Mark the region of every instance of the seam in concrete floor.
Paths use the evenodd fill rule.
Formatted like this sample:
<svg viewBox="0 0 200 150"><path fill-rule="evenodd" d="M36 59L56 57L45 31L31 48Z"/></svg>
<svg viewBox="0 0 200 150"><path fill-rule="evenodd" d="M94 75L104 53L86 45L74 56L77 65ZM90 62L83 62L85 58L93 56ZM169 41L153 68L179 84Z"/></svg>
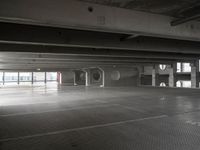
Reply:
<svg viewBox="0 0 200 150"><path fill-rule="evenodd" d="M73 108L59 109L55 110L43 111L37 112L23 113L18 113L10 114L0 115L0 117L6 117L21 116L27 115L40 114L46 113L57 112L61 112L73 110L89 109L98 108L104 107L115 106L119 106L119 104L104 104L106 105L91 106L82 106Z"/></svg>
<svg viewBox="0 0 200 150"><path fill-rule="evenodd" d="M106 127L119 125L124 124L130 123L143 121L145 120L160 119L168 117L167 115L160 115L158 116L153 116L144 118L136 119L121 121L110 123L96 125L83 127L70 129L54 131L55 132L50 132L38 134L35 134L26 136L22 136L14 138L12 138L0 139L0 142L6 142L20 140L35 138L40 137L52 135L54 135L66 133L73 132L77 131L86 130L97 128L101 128Z"/></svg>

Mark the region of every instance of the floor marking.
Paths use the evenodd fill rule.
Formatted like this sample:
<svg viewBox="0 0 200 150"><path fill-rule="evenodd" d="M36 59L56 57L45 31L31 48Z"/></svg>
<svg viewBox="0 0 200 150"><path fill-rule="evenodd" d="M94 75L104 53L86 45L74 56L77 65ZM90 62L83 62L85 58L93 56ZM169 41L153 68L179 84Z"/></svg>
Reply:
<svg viewBox="0 0 200 150"><path fill-rule="evenodd" d="M0 115L0 117L6 117L21 116L28 115L41 114L46 113L57 112L61 112L73 110L89 109L98 108L104 107L115 106L119 106L116 104L108 104L110 105L106 104L104 105L100 104L102 105L92 106L83 106L71 108L61 109L59 109L55 110L57 109L52 110L36 112L21 113L8 114L2 115Z"/></svg>
<svg viewBox="0 0 200 150"><path fill-rule="evenodd" d="M129 123L137 122L147 120L155 119L159 119L164 118L169 116L165 115L161 115L159 116L155 116L143 118L130 120L121 121L117 122L102 124L90 126L83 127L71 129L61 130L56 131L52 132L43 133L30 135L18 137L12 138L0 139L0 142L6 142L20 140L30 139L33 138L46 136L53 135L61 134L66 133L80 131L87 130L91 129L100 128L106 127L119 125Z"/></svg>

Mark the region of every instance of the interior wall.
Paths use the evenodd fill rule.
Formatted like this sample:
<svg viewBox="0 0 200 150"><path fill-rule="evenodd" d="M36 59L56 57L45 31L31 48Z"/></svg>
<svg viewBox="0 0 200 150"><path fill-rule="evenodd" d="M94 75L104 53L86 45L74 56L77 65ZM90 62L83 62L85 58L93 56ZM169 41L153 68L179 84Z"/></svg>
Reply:
<svg viewBox="0 0 200 150"><path fill-rule="evenodd" d="M104 80L104 86L137 86L138 84L139 76L138 69L136 68L127 68L119 67L115 67L113 68L103 68L104 72L105 80L104 78L105 82Z"/></svg>
<svg viewBox="0 0 200 150"><path fill-rule="evenodd" d="M74 85L74 77L75 73L72 71L63 71L61 72L62 78L62 84L69 85Z"/></svg>
<svg viewBox="0 0 200 150"><path fill-rule="evenodd" d="M89 70L90 76L90 84L95 86L99 86L103 84L103 74L102 70L101 70L97 68L92 68ZM100 77L99 80L95 80L95 74L98 73L99 73Z"/></svg>
<svg viewBox="0 0 200 150"><path fill-rule="evenodd" d="M142 75L141 78L141 85L152 85L152 76L150 75Z"/></svg>
<svg viewBox="0 0 200 150"><path fill-rule="evenodd" d="M158 77L156 81L156 86L160 86L160 82L161 84L162 82L166 84L166 86L169 86L169 78L170 70L171 66L169 65L167 65L165 70L160 70L162 69L158 68ZM152 72L153 66L144 66L144 69L141 76L141 85L152 85ZM191 80L191 73L189 72L185 72L183 73L175 73L175 82L179 80Z"/></svg>
<svg viewBox="0 0 200 150"><path fill-rule="evenodd" d="M76 70L74 71L75 75L75 78L74 79L75 85L86 85L86 72L81 70Z"/></svg>

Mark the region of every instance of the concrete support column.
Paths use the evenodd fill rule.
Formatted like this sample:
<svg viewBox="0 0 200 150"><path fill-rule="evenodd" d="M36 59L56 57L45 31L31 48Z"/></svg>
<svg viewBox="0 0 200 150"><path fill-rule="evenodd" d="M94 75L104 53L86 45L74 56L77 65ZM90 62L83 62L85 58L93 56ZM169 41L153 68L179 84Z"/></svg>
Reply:
<svg viewBox="0 0 200 150"><path fill-rule="evenodd" d="M33 85L34 83L34 73L32 71L32 75L31 77L32 79L31 80Z"/></svg>
<svg viewBox="0 0 200 150"><path fill-rule="evenodd" d="M154 67L153 65L152 74L152 86L158 86L159 82L158 84L159 81L158 77L159 79L158 66L159 65L155 65Z"/></svg>
<svg viewBox="0 0 200 150"><path fill-rule="evenodd" d="M5 85L5 72L3 72L3 85Z"/></svg>
<svg viewBox="0 0 200 150"><path fill-rule="evenodd" d="M144 66L139 66L137 67L138 71L138 76L137 85L140 86L142 85L142 75L144 75Z"/></svg>
<svg viewBox="0 0 200 150"><path fill-rule="evenodd" d="M47 81L47 72L45 72L45 78L44 82L46 85Z"/></svg>
<svg viewBox="0 0 200 150"><path fill-rule="evenodd" d="M102 85L100 85L100 87L104 87L105 85L105 71L103 69L99 69L102 71Z"/></svg>
<svg viewBox="0 0 200 150"><path fill-rule="evenodd" d="M84 71L86 72L86 84L84 85L89 86L91 85L91 74L89 69L85 69Z"/></svg>
<svg viewBox="0 0 200 150"><path fill-rule="evenodd" d="M176 87L176 74L177 66L175 62L174 65L173 63L169 69L169 87Z"/></svg>
<svg viewBox="0 0 200 150"><path fill-rule="evenodd" d="M191 87L194 88L198 88L199 86L199 61L194 61L196 62L191 63Z"/></svg>
<svg viewBox="0 0 200 150"><path fill-rule="evenodd" d="M17 82L19 86L20 83L20 73L18 71L18 79Z"/></svg>

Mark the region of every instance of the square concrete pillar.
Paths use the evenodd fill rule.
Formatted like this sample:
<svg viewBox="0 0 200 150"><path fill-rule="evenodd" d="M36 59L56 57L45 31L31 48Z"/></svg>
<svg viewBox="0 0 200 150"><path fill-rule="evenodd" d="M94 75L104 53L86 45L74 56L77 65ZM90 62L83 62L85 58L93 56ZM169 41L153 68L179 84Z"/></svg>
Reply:
<svg viewBox="0 0 200 150"><path fill-rule="evenodd" d="M159 86L159 78L158 65L155 65L152 70L152 86Z"/></svg>
<svg viewBox="0 0 200 150"><path fill-rule="evenodd" d="M194 88L198 88L199 86L199 61L194 61L196 62L191 63L191 87Z"/></svg>
<svg viewBox="0 0 200 150"><path fill-rule="evenodd" d="M90 70L88 69L83 70L86 72L86 86L90 86L91 82L91 77Z"/></svg>
<svg viewBox="0 0 200 150"><path fill-rule="evenodd" d="M176 87L176 74L177 66L175 62L174 65L173 63L169 69L169 87Z"/></svg>

